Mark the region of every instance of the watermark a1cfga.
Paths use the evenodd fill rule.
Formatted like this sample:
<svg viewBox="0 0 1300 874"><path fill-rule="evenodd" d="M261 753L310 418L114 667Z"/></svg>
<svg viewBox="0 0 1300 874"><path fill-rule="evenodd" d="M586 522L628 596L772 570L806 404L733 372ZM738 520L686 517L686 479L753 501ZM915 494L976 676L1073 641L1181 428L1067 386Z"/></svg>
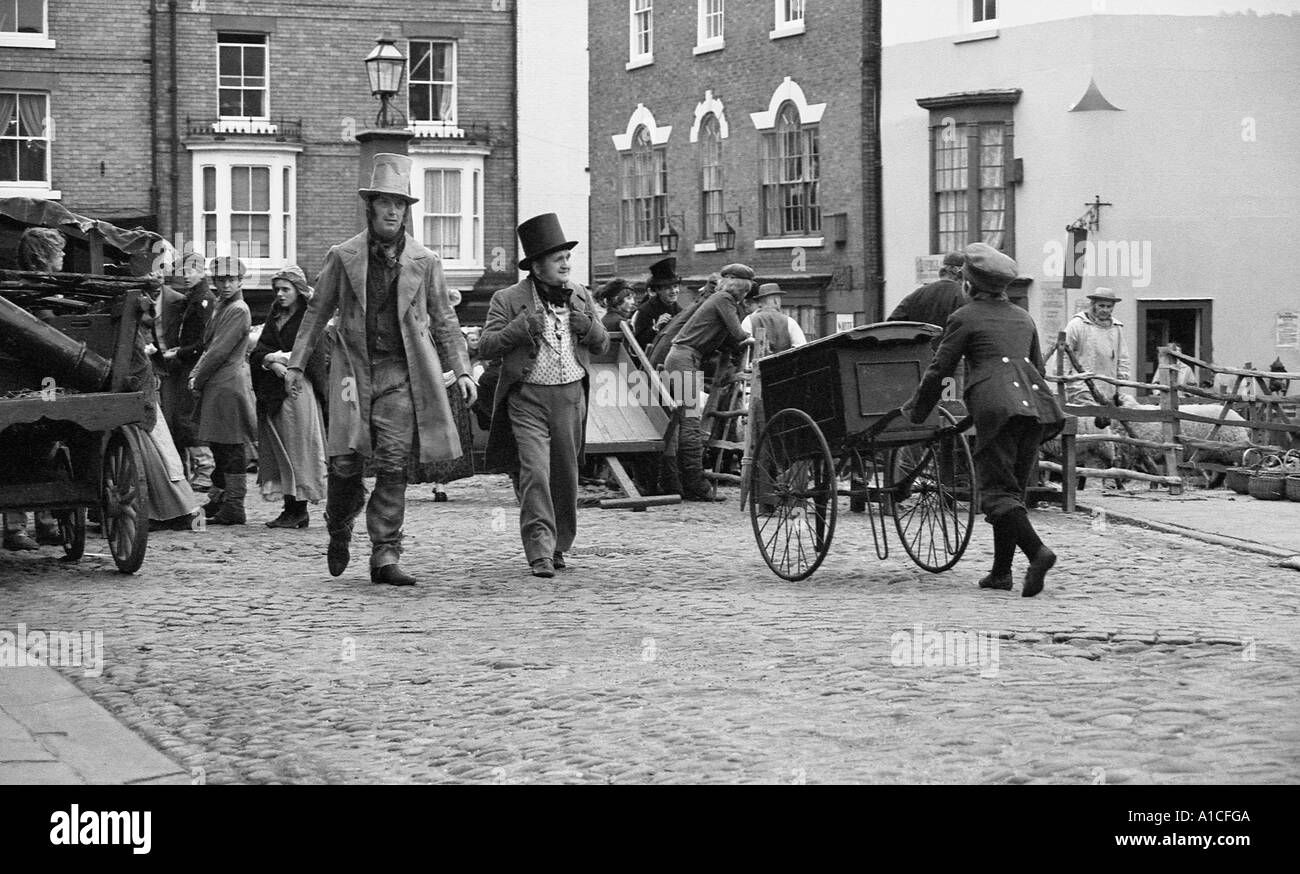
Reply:
<svg viewBox="0 0 1300 874"><path fill-rule="evenodd" d="M1000 668L1000 636L998 632L959 630L926 630L921 623L916 623L911 630L900 630L890 635L891 663L897 667L938 666L942 667L977 666L982 677L996 676Z"/></svg>

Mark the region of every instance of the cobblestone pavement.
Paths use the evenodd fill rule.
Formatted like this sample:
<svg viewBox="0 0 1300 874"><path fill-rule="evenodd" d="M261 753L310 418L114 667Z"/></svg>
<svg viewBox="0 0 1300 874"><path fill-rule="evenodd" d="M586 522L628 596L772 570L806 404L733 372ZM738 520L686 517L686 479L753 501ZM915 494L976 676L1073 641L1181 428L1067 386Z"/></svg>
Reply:
<svg viewBox="0 0 1300 874"><path fill-rule="evenodd" d="M363 556L340 579L327 576L319 506L305 532L264 528L279 508L253 500L247 528L154 533L142 572L121 577L103 554L65 565L48 548L39 555L0 553L0 629L102 630L107 664L99 678L60 670L117 716L207 782L614 782L1201 783L1300 782L1300 577L1265 558L1158 533L1114 526L1096 531L1088 517L1040 511L1034 519L1062 559L1035 600L975 587L992 557L987 528L980 522L964 561L944 575L922 573L900 552L877 561L863 517L843 513L830 556L809 582L785 583L766 569L732 489L727 504L655 508L645 513L583 509L571 568L549 581L528 576L518 537L516 507L504 477L483 477L452 484L450 503L434 503L426 485L409 490L405 565L422 584L401 590L369 584ZM935 632L968 632L980 645L947 653L947 665L933 665Z"/></svg>

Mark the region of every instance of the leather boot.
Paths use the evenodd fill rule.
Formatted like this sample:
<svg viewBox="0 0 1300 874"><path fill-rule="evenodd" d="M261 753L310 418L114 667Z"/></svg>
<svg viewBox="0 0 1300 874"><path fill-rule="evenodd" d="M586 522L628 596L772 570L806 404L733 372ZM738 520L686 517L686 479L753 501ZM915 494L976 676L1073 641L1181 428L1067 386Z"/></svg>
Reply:
<svg viewBox="0 0 1300 874"><path fill-rule="evenodd" d="M243 474L235 474L227 473L225 477L226 483L221 507L211 520L213 524L222 525L241 525L246 524L246 518L244 502L247 485L247 476Z"/></svg>
<svg viewBox="0 0 1300 874"><path fill-rule="evenodd" d="M360 475L353 477L340 474L331 465L328 475L325 522L329 537L327 559L329 571L332 576L340 576L350 563L349 547L355 520L364 505L366 494Z"/></svg>
<svg viewBox="0 0 1300 874"><path fill-rule="evenodd" d="M379 470L367 508L366 517L367 530L372 544L371 571L373 581L397 585L412 585L416 580L401 571L397 564L401 553L402 529L404 518L407 477L405 471L393 472Z"/></svg>
<svg viewBox="0 0 1300 874"><path fill-rule="evenodd" d="M212 485L208 492L208 502L202 507L205 518L210 520L216 516L222 505L224 500L224 490L216 485Z"/></svg>
<svg viewBox="0 0 1300 874"><path fill-rule="evenodd" d="M296 501L290 495L283 498L283 511L276 519L266 523L267 527L274 528L300 529L308 527L308 517L306 509L306 501Z"/></svg>
<svg viewBox="0 0 1300 874"><path fill-rule="evenodd" d="M994 537L994 558L992 571L978 583L981 588L1008 590L1012 589L1012 564L1016 547L1015 534L1003 517L992 521Z"/></svg>
<svg viewBox="0 0 1300 874"><path fill-rule="evenodd" d="M717 497L712 485L705 477L703 472L702 439L699 429L699 420L687 419L683 423L679 433L679 449L678 454L681 470L682 498L687 501L710 502L724 499Z"/></svg>

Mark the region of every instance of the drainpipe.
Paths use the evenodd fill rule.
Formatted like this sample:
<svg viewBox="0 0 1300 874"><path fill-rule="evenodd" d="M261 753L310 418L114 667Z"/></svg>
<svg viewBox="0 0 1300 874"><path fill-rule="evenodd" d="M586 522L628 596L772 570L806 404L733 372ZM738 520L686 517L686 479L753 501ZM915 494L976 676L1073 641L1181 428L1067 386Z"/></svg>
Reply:
<svg viewBox="0 0 1300 874"><path fill-rule="evenodd" d="M870 17L867 23L869 37L867 64L868 74L871 80L872 100L872 129L870 142L875 145L871 148L872 162L870 169L872 200L874 264L869 272L868 282L873 286L874 295L870 295L876 322L885 319L884 223L885 217L883 207L883 151L881 143L881 111L883 66L882 61L882 0L871 0L865 13Z"/></svg>
<svg viewBox="0 0 1300 874"><path fill-rule="evenodd" d="M149 115L150 171L151 184L149 193L150 209L154 217L155 229L159 228L160 212L160 193L158 185L158 134L157 125L158 107L157 86L158 82L157 19L157 3L150 0L149 9L150 55Z"/></svg>
<svg viewBox="0 0 1300 874"><path fill-rule="evenodd" d="M173 241L178 240L178 211L179 207L178 188L179 181L178 158L180 143L177 114L178 110L177 41L177 0L168 0L169 32L169 42L170 138L170 235Z"/></svg>

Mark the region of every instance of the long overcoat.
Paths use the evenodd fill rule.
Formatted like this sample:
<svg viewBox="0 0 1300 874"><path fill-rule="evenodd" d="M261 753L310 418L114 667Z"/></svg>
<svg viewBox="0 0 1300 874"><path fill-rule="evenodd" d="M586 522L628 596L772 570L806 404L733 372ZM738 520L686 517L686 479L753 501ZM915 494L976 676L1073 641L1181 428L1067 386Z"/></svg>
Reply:
<svg viewBox="0 0 1300 874"><path fill-rule="evenodd" d="M966 382L965 397L976 427L977 453L995 439L1004 424L1013 416L1028 416L1044 424L1043 441L1056 437L1064 423L1064 415L1043 375L1043 363L1037 329L1028 312L1004 298L979 297L955 311L948 319L939 346L916 391L914 421L929 413L941 397L943 377L952 375L964 354L971 366Z"/></svg>
<svg viewBox="0 0 1300 874"><path fill-rule="evenodd" d="M488 470L494 472L517 471L519 467L518 450L507 408L507 400L510 393L536 363L538 346L531 336L528 322L535 310L534 294L530 276L513 285L493 294L478 350L483 359L502 359L501 374L494 394L492 420L485 457ZM584 371L583 383L584 397L590 398L590 353L602 354L609 350L609 338L587 290L577 282L569 281L565 284L570 290L569 306L586 314L592 322L584 337L575 337L573 346L575 358ZM583 433L585 434L587 405L584 401Z"/></svg>
<svg viewBox="0 0 1300 874"><path fill-rule="evenodd" d="M247 303L241 298L218 304L205 330L203 352L191 373L196 391L200 392L197 440L204 442L231 444L256 442L257 427L253 392L247 355L251 315Z"/></svg>
<svg viewBox="0 0 1300 874"><path fill-rule="evenodd" d="M330 353L328 396L329 419L325 453L330 457L358 453L366 458L373 455L370 421L371 397L370 363L366 330L366 278L369 260L368 232L364 232L328 250L313 296L294 343L290 366L305 370L330 318L338 311L336 338ZM469 448L461 446L441 374L450 369L458 376L469 375L469 364L457 318L449 298L440 258L408 235L401 255L397 294L401 333L410 376L420 463L455 459ZM452 359L444 366L435 347L435 334Z"/></svg>

